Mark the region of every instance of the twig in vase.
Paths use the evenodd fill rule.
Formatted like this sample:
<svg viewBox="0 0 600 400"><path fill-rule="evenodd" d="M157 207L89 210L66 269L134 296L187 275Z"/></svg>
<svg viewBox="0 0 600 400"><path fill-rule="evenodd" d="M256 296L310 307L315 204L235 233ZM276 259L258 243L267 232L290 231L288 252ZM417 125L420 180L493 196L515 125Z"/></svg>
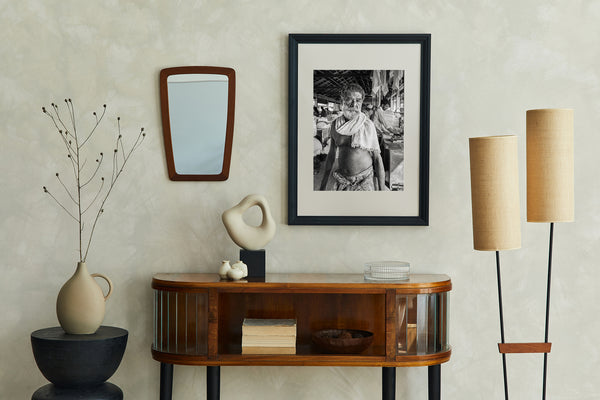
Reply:
<svg viewBox="0 0 600 400"><path fill-rule="evenodd" d="M146 135L142 127L137 137L128 153L125 149L121 132L120 117L117 118L117 136L114 148L111 178L106 193L102 193L105 186L105 177L100 175L100 182L95 194L87 206L82 207L82 198L87 185L94 181L100 172L105 153L101 152L91 173L85 171L87 158L83 156L82 149L92 137L106 114L106 103L99 117L95 111L93 115L95 120L93 127L82 142L78 134L74 105L70 99L64 99L69 117L66 123L61 116L59 107L56 103L51 104L51 112L42 107L42 112L50 118L64 145L73 171L74 187L70 190L67 184L57 172L55 176L76 207L76 212L71 211L67 206L59 201L44 185L43 190L78 224L79 234L79 256L81 263L86 261L98 220L103 213L105 204L125 166L133 153L142 143ZM84 214L95 205L98 207L92 222L85 248L83 246L85 225ZM123 159L119 161L119 148Z"/></svg>

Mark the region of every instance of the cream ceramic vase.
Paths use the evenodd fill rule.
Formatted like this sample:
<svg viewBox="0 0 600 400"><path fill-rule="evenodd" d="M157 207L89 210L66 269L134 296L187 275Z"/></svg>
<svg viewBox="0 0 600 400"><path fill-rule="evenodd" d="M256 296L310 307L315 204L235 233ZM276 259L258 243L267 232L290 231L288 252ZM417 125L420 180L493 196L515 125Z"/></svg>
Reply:
<svg viewBox="0 0 600 400"><path fill-rule="evenodd" d="M228 272L231 268L231 266L228 260L223 260L218 272L220 277L223 279L227 279L227 274Z"/></svg>
<svg viewBox="0 0 600 400"><path fill-rule="evenodd" d="M101 274L89 274L85 262L79 262L74 274L63 286L58 295L56 306L57 316L60 324L64 331L69 334L93 334L100 326L104 318L105 312L105 302L112 293L112 283L109 278ZM108 291L105 296L102 290L95 280L95 276L106 280L108 284Z"/></svg>
<svg viewBox="0 0 600 400"><path fill-rule="evenodd" d="M222 220L231 239L240 247L247 250L258 250L264 248L265 245L271 241L274 236L276 229L276 224L271 214L267 200L264 196L256 194L252 194L247 196L238 204L222 214ZM253 206L258 206L262 212L262 223L258 226L252 226L246 223L243 219L243 213Z"/></svg>

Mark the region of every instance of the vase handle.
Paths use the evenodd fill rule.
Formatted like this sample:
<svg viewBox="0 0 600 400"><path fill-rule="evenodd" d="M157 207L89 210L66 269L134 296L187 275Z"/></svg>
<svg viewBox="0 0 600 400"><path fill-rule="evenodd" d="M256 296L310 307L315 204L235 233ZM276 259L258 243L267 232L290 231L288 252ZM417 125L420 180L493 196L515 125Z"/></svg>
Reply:
<svg viewBox="0 0 600 400"><path fill-rule="evenodd" d="M108 284L108 291L106 295L104 297L105 301L108 299L112 292L112 283L110 279L106 276L102 274L96 273L91 274L91 276L95 278L98 277L104 279Z"/></svg>

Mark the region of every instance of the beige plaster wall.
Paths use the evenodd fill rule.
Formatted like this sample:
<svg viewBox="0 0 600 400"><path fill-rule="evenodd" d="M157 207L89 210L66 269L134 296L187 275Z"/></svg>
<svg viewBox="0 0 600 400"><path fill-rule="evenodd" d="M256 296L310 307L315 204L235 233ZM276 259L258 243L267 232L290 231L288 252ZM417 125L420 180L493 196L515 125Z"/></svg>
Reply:
<svg viewBox="0 0 600 400"><path fill-rule="evenodd" d="M279 232L267 248L270 272L362 272L362 262L375 259L410 260L415 272L447 273L452 277L451 320L452 360L442 368L443 396L447 399L501 399L502 387L494 255L472 250L467 137L515 133L519 138L523 233L523 249L503 253L506 338L514 342L543 340L547 225L525 223L525 111L532 108L567 107L575 108L576 161L576 221L556 226L550 339L554 344L549 360L548 396L553 399L600 399L597 381L600 361L598 305L599 187L598 173L600 70L600 1L321 1L151 1L0 0L0 169L0 399L25 399L46 382L35 366L28 337L33 330L57 325L54 302L59 289L73 272L77 258L74 224L43 193L41 187L54 182L54 173L65 167L64 152L41 107L70 96L75 102L82 121L105 102L109 108L104 134L109 135L117 114L130 135L143 125L150 136L130 164L108 205L88 260L89 270L109 275L117 287L108 303L105 324L127 328L131 334L123 363L111 381L123 388L126 399L158 399L159 364L151 359L152 273L172 271L215 271L221 259L236 257L237 250L220 221L220 213L254 191L269 198ZM432 33L430 227L319 227L286 225L287 196L287 34L292 33ZM183 65L233 66L237 73L237 103L231 179L223 183L174 183L166 177L157 83L160 68ZM222 399L374 399L380 395L380 371L376 368L223 367ZM539 398L542 374L541 356L509 356L509 375L512 399ZM204 367L176 367L174 394L178 400L202 398L205 392ZM397 370L397 398L426 399L427 368ZM100 140L97 151L107 151L109 140Z"/></svg>

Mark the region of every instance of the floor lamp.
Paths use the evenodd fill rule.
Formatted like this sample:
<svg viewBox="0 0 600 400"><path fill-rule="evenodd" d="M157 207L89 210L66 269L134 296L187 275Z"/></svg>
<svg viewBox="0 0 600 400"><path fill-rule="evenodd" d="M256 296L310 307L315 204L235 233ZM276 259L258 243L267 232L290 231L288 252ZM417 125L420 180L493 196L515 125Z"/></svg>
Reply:
<svg viewBox="0 0 600 400"><path fill-rule="evenodd" d="M528 110L526 114L527 136L527 222L545 222L550 223L546 303L545 328L544 344L548 344L550 299L554 222L566 222L574 220L574 111L570 109L539 109L537 110ZM550 348L544 354L542 399L546 399L547 358Z"/></svg>
<svg viewBox="0 0 600 400"><path fill-rule="evenodd" d="M573 110L563 109L527 110L527 222L550 222L550 229L546 303L545 334L543 343L505 343L503 317L499 250L520 248L520 237L517 146L517 136L498 136L469 138L474 249L496 251L496 258L501 338L499 350L502 355L505 399L508 400L508 388L506 366L506 353L544 353L542 400L546 397L547 357L552 345L548 342L552 255L554 222L573 221L574 215Z"/></svg>
<svg viewBox="0 0 600 400"><path fill-rule="evenodd" d="M517 137L513 135L497 136L469 138L473 232L474 250L495 251L497 276L500 321L501 343L505 344L500 267L500 250L516 249L521 247L520 211L519 202L518 157ZM502 353L505 400L508 400L508 388L506 364L506 354Z"/></svg>

